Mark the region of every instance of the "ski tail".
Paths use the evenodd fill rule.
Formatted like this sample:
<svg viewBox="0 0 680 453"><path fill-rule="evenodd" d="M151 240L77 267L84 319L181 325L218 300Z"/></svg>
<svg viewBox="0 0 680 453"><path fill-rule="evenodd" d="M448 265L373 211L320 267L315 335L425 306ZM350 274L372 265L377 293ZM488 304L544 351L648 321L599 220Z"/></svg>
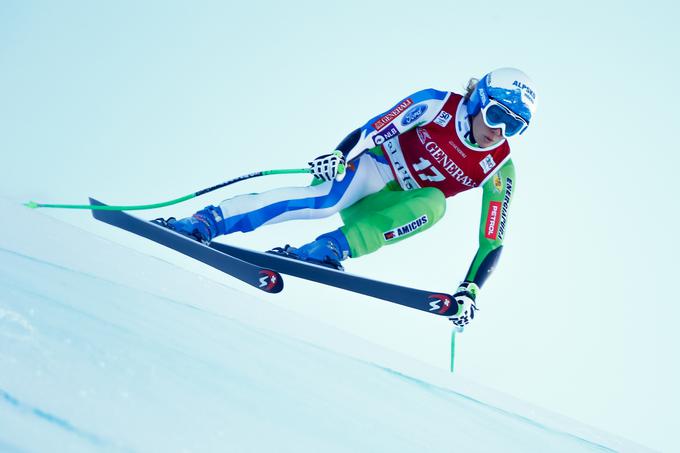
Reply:
<svg viewBox="0 0 680 453"><path fill-rule="evenodd" d="M279 271L256 265L205 245L193 239L178 233L152 222L143 220L121 211L97 210L92 210L92 214L95 219L130 232L163 245L204 263L268 293L277 293L282 291L284 283ZM106 205L90 197L90 205Z"/></svg>

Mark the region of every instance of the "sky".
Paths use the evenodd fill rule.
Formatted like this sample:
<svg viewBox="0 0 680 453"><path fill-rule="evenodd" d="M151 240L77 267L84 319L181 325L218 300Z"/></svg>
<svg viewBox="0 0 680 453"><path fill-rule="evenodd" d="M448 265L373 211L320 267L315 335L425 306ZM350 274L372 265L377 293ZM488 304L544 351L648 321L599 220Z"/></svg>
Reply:
<svg viewBox="0 0 680 453"><path fill-rule="evenodd" d="M307 161L332 149L350 131L411 93L426 87L461 92L468 79L506 65L520 68L534 78L540 103L535 122L527 132L511 143L518 178L501 262L478 297L479 315L458 341L457 372L473 380L658 449L676 446L672 418L680 401L675 385L680 379L675 350L679 337L675 321L680 315L673 283L677 247L672 229L679 217L669 200L680 159L671 143L678 110L666 95L678 69L678 59L670 57L680 42L675 22L679 7L670 1L623 4L616 2L512 3L493 1L483 4L434 1L418 8L407 2L310 2L121 2L113 3L4 1L0 7L0 196L13 201L84 203L89 195L111 204L142 204L172 199L251 171L305 166ZM290 278L285 292L271 301L441 368L448 368L450 326L438 318ZM438 291L453 292L476 252L481 193L470 191L448 200L447 217L425 233L347 264L347 271ZM311 222L291 222L225 238L228 242L261 250L287 243L299 245L339 226L338 217ZM232 285L223 275L94 221L84 212L48 212L83 229ZM304 175L264 177L170 208L148 212L146 217L183 216L233 195L308 183ZM423 263L413 268L414 256Z"/></svg>
<svg viewBox="0 0 680 453"><path fill-rule="evenodd" d="M9 453L34 451L179 452L318 452L448 452L454 444L459 451L471 452L652 452L642 446L574 422L464 381L448 372L381 347L284 307L279 307L182 268L93 235L43 214L0 199L2 211L24 221L20 224L0 223L0 452Z"/></svg>

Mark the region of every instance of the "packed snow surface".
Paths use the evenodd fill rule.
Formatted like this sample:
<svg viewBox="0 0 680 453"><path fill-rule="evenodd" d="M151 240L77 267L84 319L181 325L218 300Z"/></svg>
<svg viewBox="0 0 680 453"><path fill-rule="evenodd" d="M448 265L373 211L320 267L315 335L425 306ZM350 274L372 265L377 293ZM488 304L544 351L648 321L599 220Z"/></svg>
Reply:
<svg viewBox="0 0 680 453"><path fill-rule="evenodd" d="M643 447L479 388L452 375L377 346L268 302L271 294L257 298L238 292L242 284L226 275L220 283L65 224L46 215L0 200L1 209L13 217L12 227L3 222L0 237L0 451L112 451L355 452L400 451L525 452L646 451Z"/></svg>

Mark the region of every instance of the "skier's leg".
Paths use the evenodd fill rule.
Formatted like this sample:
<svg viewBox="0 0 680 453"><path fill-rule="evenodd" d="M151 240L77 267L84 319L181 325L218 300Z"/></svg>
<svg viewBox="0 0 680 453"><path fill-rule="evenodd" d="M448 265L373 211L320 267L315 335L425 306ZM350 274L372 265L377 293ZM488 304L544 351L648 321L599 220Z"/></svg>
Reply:
<svg viewBox="0 0 680 453"><path fill-rule="evenodd" d="M384 245L395 243L412 236L429 228L442 218L446 209L446 203L444 194L436 188L423 188L410 191L392 190L387 189L366 197L358 203L341 212L345 225L340 229L346 238L350 249L350 255L355 258L375 251Z"/></svg>
<svg viewBox="0 0 680 453"><path fill-rule="evenodd" d="M341 214L345 223L343 227L320 236L314 241L298 248L288 246L280 251L297 258L331 266L342 270L340 262L348 257L358 257L372 252L383 246L397 242L427 229L443 217L446 208L445 195L437 188L423 188L405 192L400 189L394 181L380 191L367 196L355 204L343 210Z"/></svg>
<svg viewBox="0 0 680 453"><path fill-rule="evenodd" d="M168 222L169 226L184 234L193 235L207 243L217 235L229 234L237 231L246 232L251 231L263 225L278 223L286 220L322 218L336 213L366 196L382 189L391 177L389 167L373 154L365 153L348 164L346 177L341 181L331 181L305 187L290 187L277 189L257 194L240 195L223 201L219 206L209 206L188 218Z"/></svg>

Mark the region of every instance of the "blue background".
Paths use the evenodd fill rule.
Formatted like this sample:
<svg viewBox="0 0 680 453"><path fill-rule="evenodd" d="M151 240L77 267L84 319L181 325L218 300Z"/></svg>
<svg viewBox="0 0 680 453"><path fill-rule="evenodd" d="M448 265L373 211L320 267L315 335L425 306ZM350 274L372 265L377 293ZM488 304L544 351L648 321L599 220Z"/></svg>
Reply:
<svg viewBox="0 0 680 453"><path fill-rule="evenodd" d="M149 203L174 198L251 171L304 166L310 158L330 151L346 134L412 92L425 88L462 92L468 79L502 66L519 67L534 78L540 107L530 130L511 142L518 176L503 258L480 296L480 315L458 342L460 375L656 448L677 449L673 418L679 404L677 355L679 307L674 286L677 214L674 199L679 161L675 136L678 115L669 91L678 71L678 5L667 0L638 3L569 1L564 3L516 2L342 2L58 2L4 1L0 6L0 195L15 204L25 201L84 203L89 194L111 204ZM283 297L271 301L444 369L448 367L448 325L440 320L293 279ZM441 291L452 291L464 276L476 249L481 193L473 190L449 201L447 217L425 234L348 264L349 271ZM291 222L228 238L234 243L260 249L289 243L298 245L338 226L338 218L312 222ZM223 282L224 276L93 222L85 212L52 212L48 214ZM309 182L302 176L271 176L148 215L185 215L234 194Z"/></svg>

